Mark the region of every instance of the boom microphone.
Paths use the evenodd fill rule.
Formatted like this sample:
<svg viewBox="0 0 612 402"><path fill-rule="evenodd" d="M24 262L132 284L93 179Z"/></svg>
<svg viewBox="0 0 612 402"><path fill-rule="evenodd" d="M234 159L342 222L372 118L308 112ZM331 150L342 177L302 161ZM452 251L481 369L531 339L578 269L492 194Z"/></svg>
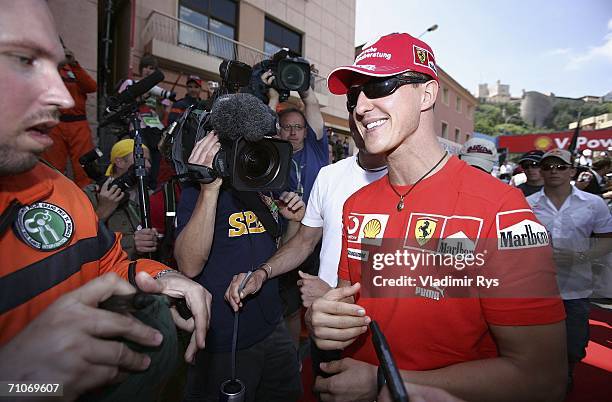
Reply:
<svg viewBox="0 0 612 402"><path fill-rule="evenodd" d="M128 87L116 97L116 101L120 104L132 103L139 97L143 95L148 92L164 79L164 74L159 70L154 70L156 71L132 85Z"/></svg>
<svg viewBox="0 0 612 402"><path fill-rule="evenodd" d="M250 142L256 142L262 140L267 134L272 136L276 134L276 119L269 107L256 97L250 94L244 93L237 93L222 96L217 99L214 104L211 111L211 124L218 136L220 140L228 140L233 141L243 137Z"/></svg>

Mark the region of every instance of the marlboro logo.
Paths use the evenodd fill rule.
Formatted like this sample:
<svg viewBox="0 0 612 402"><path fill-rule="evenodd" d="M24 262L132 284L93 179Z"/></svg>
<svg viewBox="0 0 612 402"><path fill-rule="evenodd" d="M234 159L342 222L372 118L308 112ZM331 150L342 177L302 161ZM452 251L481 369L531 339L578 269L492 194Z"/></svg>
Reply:
<svg viewBox="0 0 612 402"><path fill-rule="evenodd" d="M529 210L516 210L498 213L497 220L498 249L502 250L515 249L520 249L549 246L550 241L549 236L545 227L536 221L533 213Z"/></svg>

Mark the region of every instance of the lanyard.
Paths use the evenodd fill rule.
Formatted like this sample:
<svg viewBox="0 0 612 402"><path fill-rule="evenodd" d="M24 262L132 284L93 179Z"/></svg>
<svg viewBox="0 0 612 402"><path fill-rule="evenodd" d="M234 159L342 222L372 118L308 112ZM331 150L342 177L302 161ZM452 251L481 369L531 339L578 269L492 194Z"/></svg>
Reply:
<svg viewBox="0 0 612 402"><path fill-rule="evenodd" d="M295 191L300 197L303 196L304 192L303 185L302 187L301 180L301 169L298 165L296 161L292 158L293 165L295 168L296 174L297 186Z"/></svg>

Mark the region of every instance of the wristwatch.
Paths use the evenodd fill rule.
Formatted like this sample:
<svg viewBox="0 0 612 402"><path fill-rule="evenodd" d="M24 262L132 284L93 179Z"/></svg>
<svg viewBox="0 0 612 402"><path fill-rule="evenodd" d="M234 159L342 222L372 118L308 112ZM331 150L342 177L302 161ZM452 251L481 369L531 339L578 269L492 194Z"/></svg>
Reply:
<svg viewBox="0 0 612 402"><path fill-rule="evenodd" d="M180 272L174 269L166 269L157 273L154 277L155 280L159 279L169 273L179 273L180 275Z"/></svg>

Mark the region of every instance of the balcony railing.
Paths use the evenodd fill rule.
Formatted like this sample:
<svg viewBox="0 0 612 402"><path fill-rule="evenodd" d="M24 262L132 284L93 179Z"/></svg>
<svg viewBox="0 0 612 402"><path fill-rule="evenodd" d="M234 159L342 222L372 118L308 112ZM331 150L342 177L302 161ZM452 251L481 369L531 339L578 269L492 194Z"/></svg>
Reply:
<svg viewBox="0 0 612 402"><path fill-rule="evenodd" d="M188 49L194 52L206 54L224 59L231 59L240 61L252 66L271 56L258 49L211 31L159 11L153 9L147 18L142 34L143 43L148 43L154 39L159 41ZM316 92L327 93L325 85L325 78L313 73L311 85Z"/></svg>

